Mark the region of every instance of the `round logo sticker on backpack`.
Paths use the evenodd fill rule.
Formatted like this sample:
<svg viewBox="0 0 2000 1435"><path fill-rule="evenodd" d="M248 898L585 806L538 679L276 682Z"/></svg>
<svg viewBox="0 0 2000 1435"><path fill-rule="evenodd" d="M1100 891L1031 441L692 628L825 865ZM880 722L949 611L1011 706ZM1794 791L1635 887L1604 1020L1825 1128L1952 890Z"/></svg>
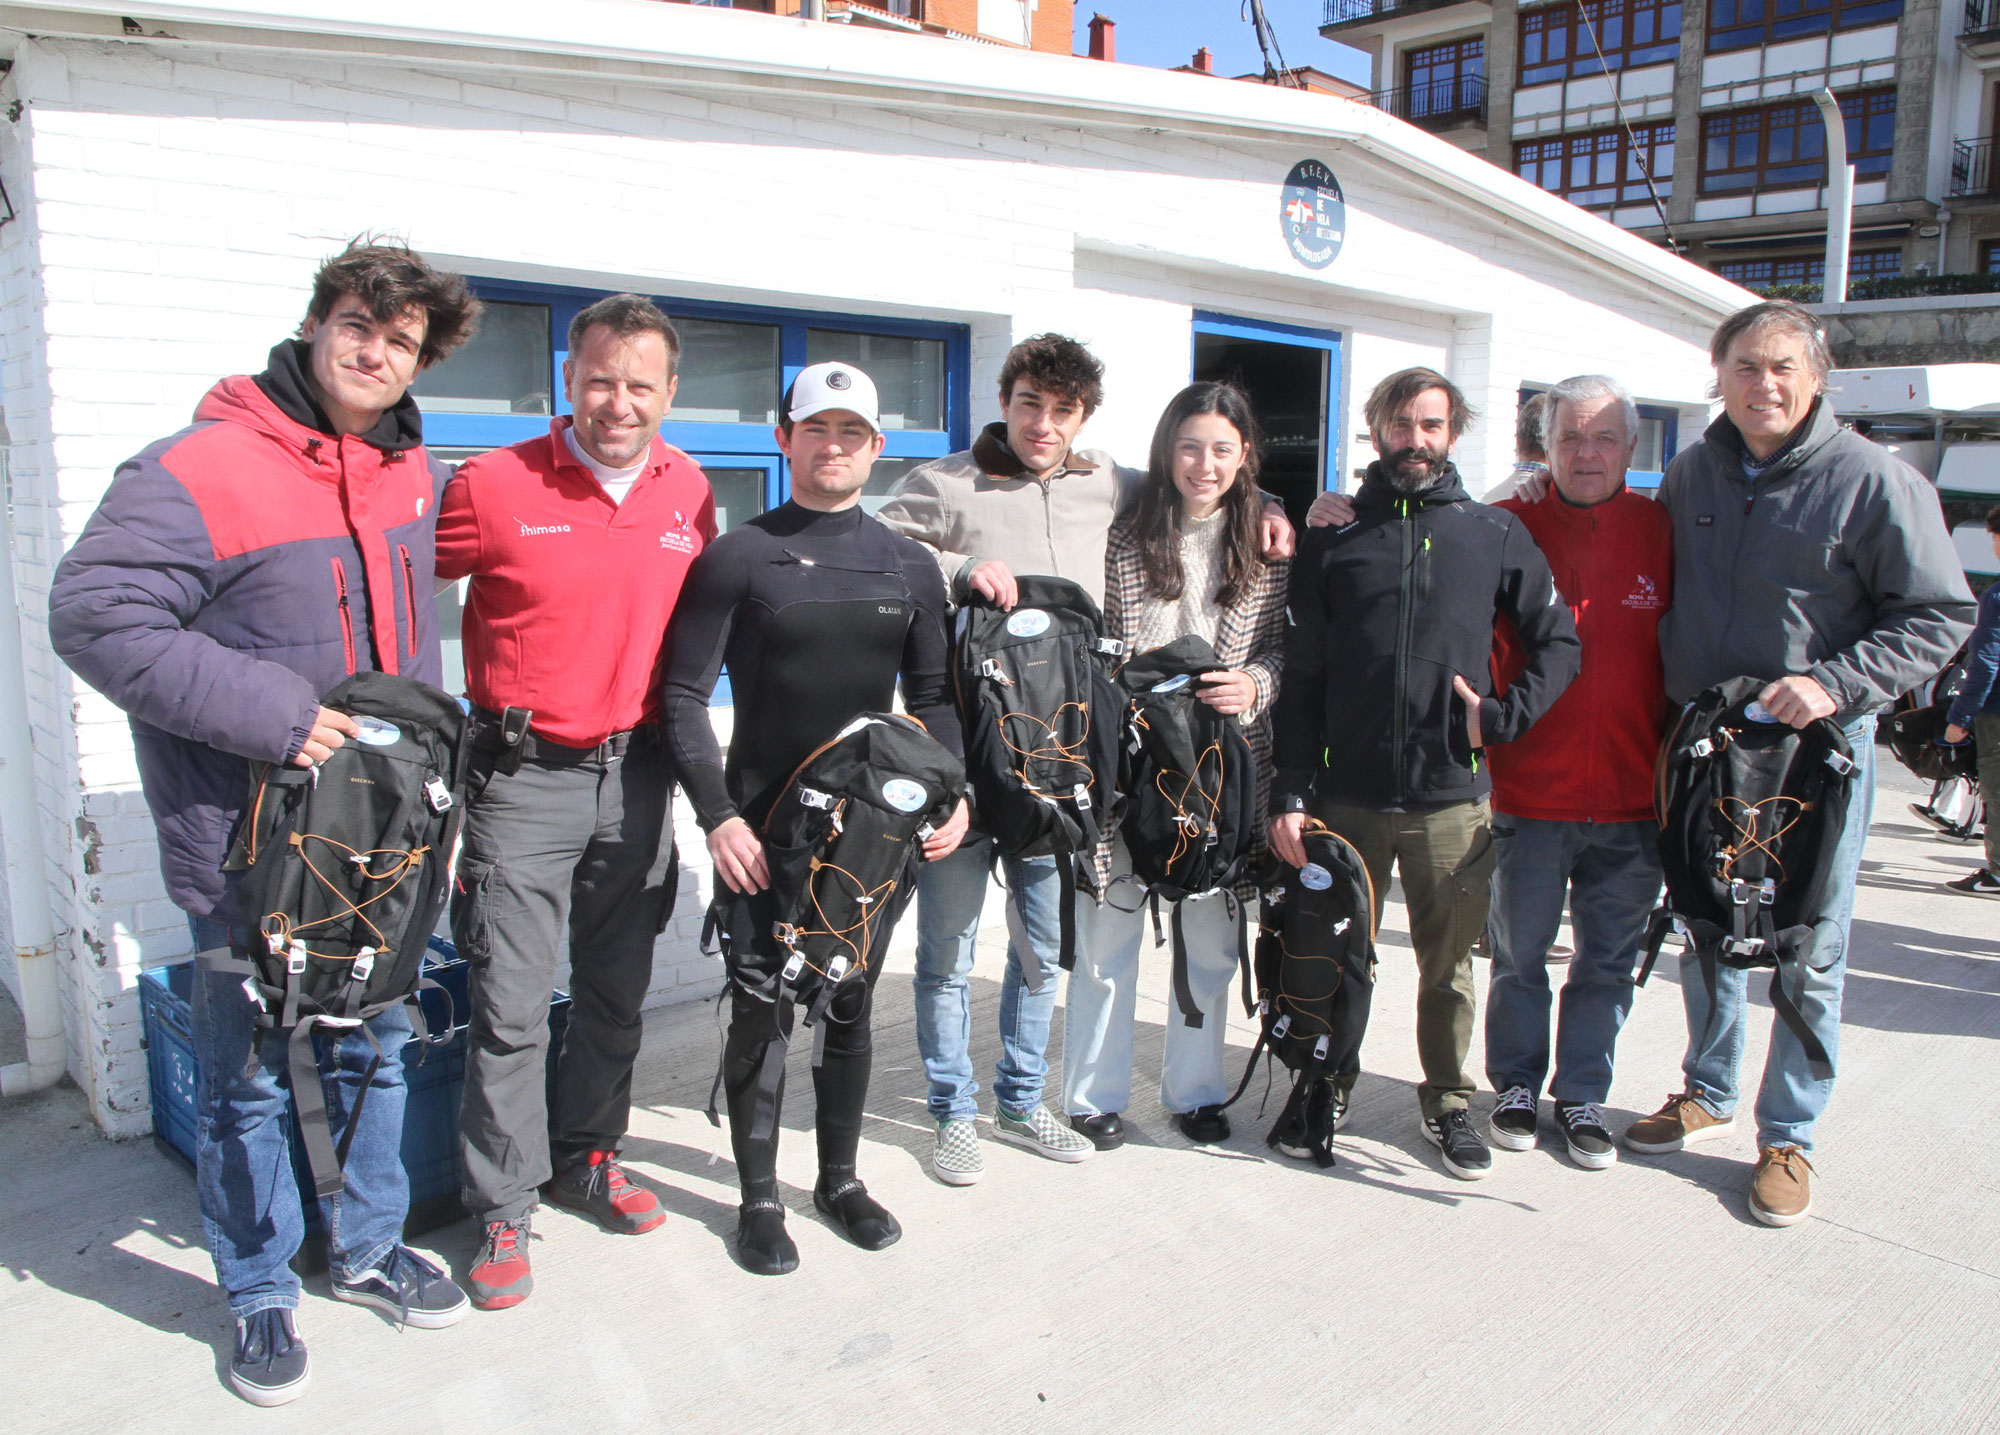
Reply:
<svg viewBox="0 0 2000 1435"><path fill-rule="evenodd" d="M902 778L895 778L885 782L881 790L882 799L893 809L904 813L914 812L925 806L928 800L928 792L924 785L913 780Z"/></svg>
<svg viewBox="0 0 2000 1435"><path fill-rule="evenodd" d="M1299 880L1304 887L1314 890L1327 890L1332 884L1332 874L1325 868L1315 863L1309 863L1299 870Z"/></svg>
<svg viewBox="0 0 2000 1435"><path fill-rule="evenodd" d="M1149 690L1154 693L1163 693L1175 691L1185 686L1191 679L1191 674L1177 674L1154 685Z"/></svg>
<svg viewBox="0 0 2000 1435"><path fill-rule="evenodd" d="M365 744L375 746L388 746L394 744L402 738L401 729L394 724L376 717L363 715L355 718L358 740Z"/></svg>
<svg viewBox="0 0 2000 1435"><path fill-rule="evenodd" d="M1019 609L1009 616L1005 626L1008 633L1013 636L1027 638L1039 636L1049 629L1051 620L1047 612L1036 609Z"/></svg>
<svg viewBox="0 0 2000 1435"><path fill-rule="evenodd" d="M1777 725L1779 721L1761 702L1753 700L1745 706L1744 716L1750 721L1762 724Z"/></svg>

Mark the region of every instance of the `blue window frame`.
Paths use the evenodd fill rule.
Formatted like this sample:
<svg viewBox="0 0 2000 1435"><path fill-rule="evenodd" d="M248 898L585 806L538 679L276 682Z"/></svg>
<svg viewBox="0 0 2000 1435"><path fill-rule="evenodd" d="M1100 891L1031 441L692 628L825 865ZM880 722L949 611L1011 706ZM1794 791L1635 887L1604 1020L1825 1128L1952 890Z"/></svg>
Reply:
<svg viewBox="0 0 2000 1435"><path fill-rule="evenodd" d="M882 391L887 443L869 494L878 504L895 477L910 466L969 446L969 333L965 326L852 314L692 301L657 294L654 301L677 321L686 343L676 404L661 430L664 440L717 468L761 467L767 475L765 507L777 505L789 494L789 476L772 434L779 396L807 363L841 357L869 370L871 357L886 362L899 344L903 351L895 373L870 371ZM421 376L413 389L423 407L427 443L446 457L457 459L544 433L551 417L570 413L561 378L568 328L576 313L608 292L480 279L472 287L492 308L507 350L490 341L485 352L465 351ZM690 336L700 337L735 367L725 375L704 371ZM750 401L737 409L689 402L718 387ZM530 341L547 357L539 367L522 359ZM903 413L888 411L898 395L905 399Z"/></svg>
<svg viewBox="0 0 2000 1435"><path fill-rule="evenodd" d="M1303 525L1305 509L1317 493L1342 489L1338 405L1341 335L1336 332L1196 310L1193 320L1191 374L1194 379L1234 382L1245 389L1266 439L1259 485L1282 499L1295 524Z"/></svg>

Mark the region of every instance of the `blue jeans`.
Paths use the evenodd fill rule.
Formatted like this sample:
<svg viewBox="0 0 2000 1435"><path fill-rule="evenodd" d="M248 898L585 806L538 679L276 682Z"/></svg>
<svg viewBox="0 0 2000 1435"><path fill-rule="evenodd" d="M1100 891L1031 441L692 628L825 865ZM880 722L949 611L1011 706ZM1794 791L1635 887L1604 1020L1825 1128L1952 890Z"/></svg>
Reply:
<svg viewBox="0 0 2000 1435"><path fill-rule="evenodd" d="M1489 924L1493 947L1485 1026L1487 1075L1496 1091L1522 1085L1539 1098L1549 1069L1551 994L1547 958L1567 904L1571 914L1576 950L1561 991L1555 1041L1555 1072L1548 1091L1558 1102L1605 1102L1610 1092L1615 1041L1633 1001L1632 977L1648 923L1662 886L1656 824L1650 820L1604 823L1523 818L1496 812L1490 824L1497 851Z"/></svg>
<svg viewBox="0 0 2000 1435"><path fill-rule="evenodd" d="M928 1107L934 1120L970 1120L977 1116L977 1087L969 1051L971 1029L968 979L973 966L991 855L991 840L973 836L948 858L922 864L918 881L918 935L914 989L918 1044L929 1080ZM1028 1110L1040 1102L1047 1073L1046 1052L1060 977L1059 883L1054 858L1007 859L1009 951L1001 986L1000 1019L1002 1050L994 1085L996 1102L1012 1111ZM1041 979L1039 991L1030 991L1023 975L1023 960L1034 962Z"/></svg>
<svg viewBox="0 0 2000 1435"><path fill-rule="evenodd" d="M258 1011L238 978L197 968L193 975L192 1036L200 1077L197 1093L197 1188L205 1233L232 1316L242 1318L271 1307L297 1308L301 1284L289 1264L304 1238L303 1207L289 1149L287 1035L259 1031L253 1023ZM351 1278L380 1261L399 1239L410 1197L400 1152L405 1096L402 1050L413 1030L400 1004L368 1023L384 1051L349 1152L343 1193L320 1201L334 1275ZM319 1040L329 1120L337 1143L374 1051L359 1031ZM189 917L197 952L231 944L231 928L211 918ZM253 1040L259 1040L257 1064L246 1073ZM239 950L248 933L239 927L234 933Z"/></svg>
<svg viewBox="0 0 2000 1435"><path fill-rule="evenodd" d="M1073 1116L1112 1114L1130 1110L1137 980L1148 920L1145 907L1124 910L1144 897L1143 887L1119 882L1103 905L1082 897L1077 925L1075 966L1069 977L1065 1002L1064 1113ZM1180 904L1190 993L1205 1022L1199 1029L1186 1025L1177 995L1170 987L1160 1088L1161 1105L1176 1114L1223 1103L1229 1097L1223 1066L1233 978L1238 967L1238 933L1223 895L1189 899ZM1130 854L1122 838L1116 843L1112 878L1131 873Z"/></svg>
<svg viewBox="0 0 2000 1435"><path fill-rule="evenodd" d="M1808 948L1798 1005L1810 1030L1837 1065L1841 1007L1856 880L1872 815L1875 775L1875 717L1871 714L1842 725L1859 767L1850 790L1846 826L1833 860L1834 908L1816 926ZM1738 1077L1747 1026L1748 971L1718 965L1715 997L1712 1003L1698 961L1684 953L1679 974L1691 1038L1683 1064L1688 1090L1716 1115L1732 1116L1738 1099ZM1795 1145L1811 1151L1813 1126L1830 1099L1834 1078L1813 1078L1803 1047L1788 1024L1774 1015L1766 1064L1756 1104L1759 1147ZM1788 981L1798 981L1799 973L1787 973Z"/></svg>

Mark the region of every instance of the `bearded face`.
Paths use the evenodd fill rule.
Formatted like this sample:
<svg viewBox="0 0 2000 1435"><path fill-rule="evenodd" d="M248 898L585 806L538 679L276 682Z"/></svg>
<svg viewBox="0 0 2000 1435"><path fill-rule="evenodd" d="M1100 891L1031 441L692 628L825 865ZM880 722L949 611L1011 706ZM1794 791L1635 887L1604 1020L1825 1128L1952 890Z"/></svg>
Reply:
<svg viewBox="0 0 2000 1435"><path fill-rule="evenodd" d="M1451 427L1450 395L1438 388L1427 388L1419 392L1396 412L1383 416L1379 426L1371 429L1371 436L1390 486L1399 494L1414 496L1434 486L1443 476L1457 438Z"/></svg>
<svg viewBox="0 0 2000 1435"><path fill-rule="evenodd" d="M1413 496L1433 486L1441 477L1449 460L1449 444L1433 444L1422 439L1399 447L1390 446L1383 435L1377 434L1375 439L1385 472L1393 489L1400 494Z"/></svg>

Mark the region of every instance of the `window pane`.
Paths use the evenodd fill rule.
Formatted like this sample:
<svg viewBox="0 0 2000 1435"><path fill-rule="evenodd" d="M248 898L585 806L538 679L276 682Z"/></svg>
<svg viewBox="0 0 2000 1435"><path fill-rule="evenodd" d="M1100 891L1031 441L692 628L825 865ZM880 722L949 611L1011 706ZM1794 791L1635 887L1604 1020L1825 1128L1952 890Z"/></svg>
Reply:
<svg viewBox="0 0 2000 1435"><path fill-rule="evenodd" d="M673 421L760 424L776 424L780 397L780 331L776 325L748 324L689 318L674 319L682 341L678 389L671 415Z"/></svg>
<svg viewBox="0 0 2000 1435"><path fill-rule="evenodd" d="M766 470L761 467L732 468L709 466L703 469L715 496L717 532L726 532L734 524L756 516L764 511Z"/></svg>
<svg viewBox="0 0 2000 1435"><path fill-rule="evenodd" d="M868 374L877 387L884 430L944 430L945 348L943 341L809 328L807 336L808 363L835 361L848 363Z"/></svg>
<svg viewBox="0 0 2000 1435"><path fill-rule="evenodd" d="M440 413L551 415L552 411L552 369L549 334L550 310L546 305L487 302L476 335L446 361L420 373L410 389L424 410Z"/></svg>
<svg viewBox="0 0 2000 1435"><path fill-rule="evenodd" d="M929 460L917 458L901 458L881 457L873 465L861 499L861 507L868 513L874 513L886 503L896 486L908 471Z"/></svg>

